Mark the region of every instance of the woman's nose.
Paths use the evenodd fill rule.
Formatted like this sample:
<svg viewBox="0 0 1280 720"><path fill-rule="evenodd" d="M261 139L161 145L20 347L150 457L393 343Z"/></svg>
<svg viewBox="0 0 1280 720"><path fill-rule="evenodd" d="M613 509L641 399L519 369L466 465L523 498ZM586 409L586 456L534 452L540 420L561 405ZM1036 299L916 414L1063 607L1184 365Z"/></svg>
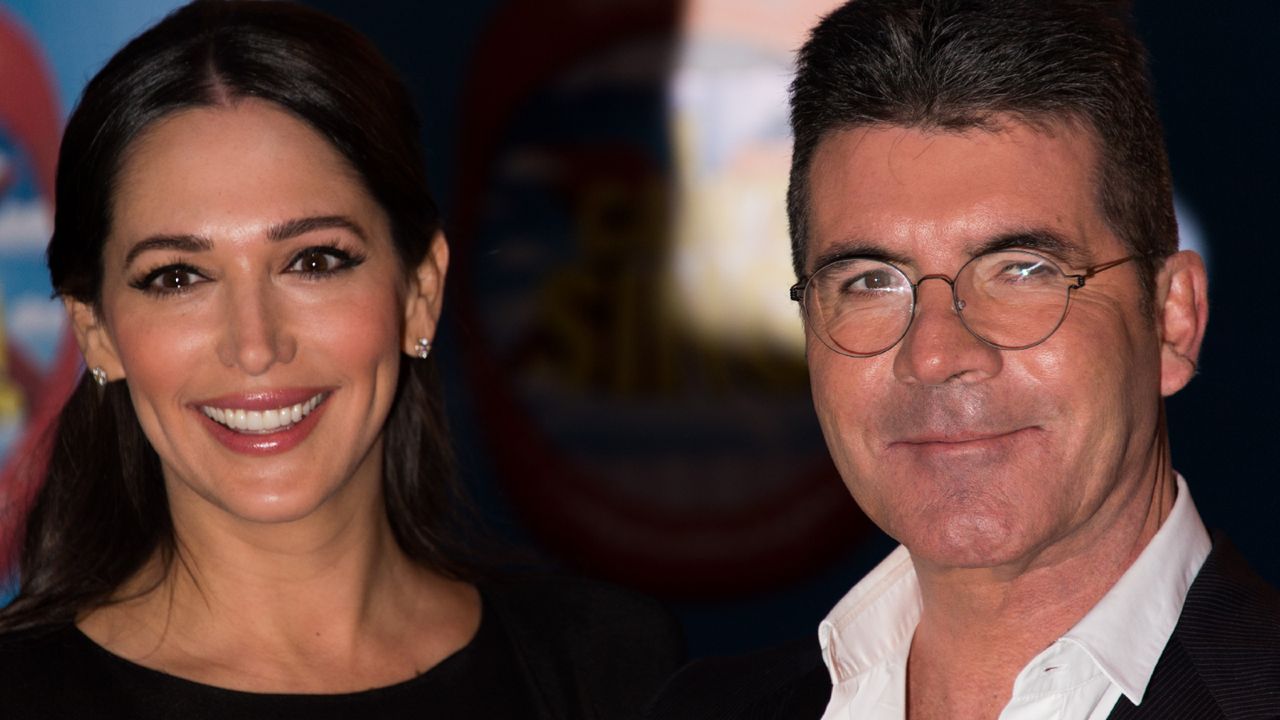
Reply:
<svg viewBox="0 0 1280 720"><path fill-rule="evenodd" d="M269 281L250 286L242 286L228 292L225 298L225 326L218 350L220 360L229 367L237 367L249 375L262 375L277 363L288 363L293 359L297 347L296 340L281 304L272 302Z"/></svg>

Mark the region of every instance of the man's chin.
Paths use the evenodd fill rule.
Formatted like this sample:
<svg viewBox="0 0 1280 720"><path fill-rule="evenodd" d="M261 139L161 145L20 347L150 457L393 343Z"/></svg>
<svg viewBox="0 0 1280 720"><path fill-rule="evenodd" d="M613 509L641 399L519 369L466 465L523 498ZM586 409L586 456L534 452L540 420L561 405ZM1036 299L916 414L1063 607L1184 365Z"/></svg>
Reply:
<svg viewBox="0 0 1280 720"><path fill-rule="evenodd" d="M908 549L916 563L926 563L937 568L956 569L993 568L1019 562L1026 553L1026 548L1005 518L969 515L949 518L943 521L902 533L898 538Z"/></svg>

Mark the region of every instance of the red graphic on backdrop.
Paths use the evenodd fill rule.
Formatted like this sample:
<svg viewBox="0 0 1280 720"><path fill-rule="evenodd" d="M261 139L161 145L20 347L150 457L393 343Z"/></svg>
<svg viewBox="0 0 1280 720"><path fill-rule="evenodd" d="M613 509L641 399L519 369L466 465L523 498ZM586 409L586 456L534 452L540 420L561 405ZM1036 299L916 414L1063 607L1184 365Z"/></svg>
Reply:
<svg viewBox="0 0 1280 720"><path fill-rule="evenodd" d="M63 339L57 357L48 368L42 368L11 338L1 350L7 360L7 379L20 389L26 410L26 421L18 440L9 453L0 472L0 577L6 575L16 547L16 531L38 487L43 461L41 440L80 375L80 358L68 333ZM52 198L60 130L60 123L53 83L37 46L20 25L0 8L0 126L20 147L30 160L39 190L45 198Z"/></svg>

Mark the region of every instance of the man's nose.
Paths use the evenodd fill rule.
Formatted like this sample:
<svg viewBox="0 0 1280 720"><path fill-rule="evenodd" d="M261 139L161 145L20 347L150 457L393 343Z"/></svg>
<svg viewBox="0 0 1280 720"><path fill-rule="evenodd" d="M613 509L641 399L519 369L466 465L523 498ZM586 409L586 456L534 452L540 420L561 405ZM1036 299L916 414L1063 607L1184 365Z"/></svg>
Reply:
<svg viewBox="0 0 1280 720"><path fill-rule="evenodd" d="M977 338L963 324L955 306L950 281L943 276L927 276L920 280L916 290L916 306L911 326L901 342L894 360L895 375L901 382L930 385L941 384L952 381L976 382L996 375L1001 370L1002 358L1000 351Z"/></svg>
<svg viewBox="0 0 1280 720"><path fill-rule="evenodd" d="M219 341L218 352L220 361L229 367L237 367L248 375L262 375L275 364L291 362L296 352L297 344L282 303L274 302L269 281L230 288L223 300L225 304L225 328Z"/></svg>

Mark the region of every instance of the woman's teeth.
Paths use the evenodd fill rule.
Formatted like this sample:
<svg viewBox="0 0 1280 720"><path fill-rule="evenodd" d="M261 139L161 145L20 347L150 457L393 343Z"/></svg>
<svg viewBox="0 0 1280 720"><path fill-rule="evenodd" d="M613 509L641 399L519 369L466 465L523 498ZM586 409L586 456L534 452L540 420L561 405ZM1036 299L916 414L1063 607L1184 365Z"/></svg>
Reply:
<svg viewBox="0 0 1280 720"><path fill-rule="evenodd" d="M325 398L325 393L319 393L305 402L286 407L262 411L230 408L217 408L209 406L201 406L201 411L212 420L238 432L250 434L259 434L279 431L287 428L300 421L314 410Z"/></svg>

